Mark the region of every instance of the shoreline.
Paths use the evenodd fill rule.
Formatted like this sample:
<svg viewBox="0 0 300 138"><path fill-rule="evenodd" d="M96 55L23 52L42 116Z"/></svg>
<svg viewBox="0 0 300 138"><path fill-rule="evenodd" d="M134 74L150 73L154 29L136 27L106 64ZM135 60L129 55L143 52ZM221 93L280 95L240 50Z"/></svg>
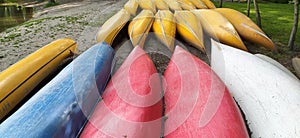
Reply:
<svg viewBox="0 0 300 138"><path fill-rule="evenodd" d="M96 44L95 37L96 34L104 22L119 10L122 8L126 0L112 1L107 0L101 1L86 0L81 2L73 2L64 4L35 11L32 19L20 25L7 29L0 33L0 72L37 50L55 40L68 37L76 41L78 45L77 49L78 53L81 53L90 47Z"/></svg>

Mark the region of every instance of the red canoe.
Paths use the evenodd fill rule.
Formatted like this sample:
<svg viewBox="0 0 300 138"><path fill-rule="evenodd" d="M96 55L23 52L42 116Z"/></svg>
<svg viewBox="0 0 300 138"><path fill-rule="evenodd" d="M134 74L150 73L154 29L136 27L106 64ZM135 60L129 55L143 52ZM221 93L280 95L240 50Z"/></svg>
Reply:
<svg viewBox="0 0 300 138"><path fill-rule="evenodd" d="M166 113L165 131L164 129L165 138L176 137L176 138L197 137L220 137L241 138L248 137L248 133L238 108L223 82L216 75L207 64L202 61L188 52L177 46L164 75L166 80L165 103Z"/></svg>
<svg viewBox="0 0 300 138"><path fill-rule="evenodd" d="M139 47L136 47L127 58L118 70L113 76L103 94L103 100L99 102L92 116L81 134L81 137L120 137L137 138L156 137L160 137L162 128L162 121L161 119L162 115L161 86L160 80L155 67L153 63L146 53Z"/></svg>

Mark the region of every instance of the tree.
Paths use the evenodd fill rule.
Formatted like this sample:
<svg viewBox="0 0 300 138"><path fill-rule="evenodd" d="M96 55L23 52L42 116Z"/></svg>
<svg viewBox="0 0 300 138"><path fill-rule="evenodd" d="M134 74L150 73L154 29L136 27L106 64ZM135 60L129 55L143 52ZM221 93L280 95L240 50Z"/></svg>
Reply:
<svg viewBox="0 0 300 138"><path fill-rule="evenodd" d="M297 31L298 26L299 10L299 0L295 0L294 3L294 22L293 29L292 29L288 45L289 49L292 50L294 49L294 43Z"/></svg>
<svg viewBox="0 0 300 138"><path fill-rule="evenodd" d="M259 9L258 4L256 0L253 0L254 6L256 13L256 19L257 25L261 28L262 28L261 23L261 18Z"/></svg>
<svg viewBox="0 0 300 138"><path fill-rule="evenodd" d="M223 0L220 0L219 4L219 8L223 8L222 7Z"/></svg>
<svg viewBox="0 0 300 138"><path fill-rule="evenodd" d="M55 0L48 0L48 3L55 3Z"/></svg>
<svg viewBox="0 0 300 138"><path fill-rule="evenodd" d="M250 3L251 5L251 0L247 0L247 15L249 18L250 14L250 5L251 7Z"/></svg>

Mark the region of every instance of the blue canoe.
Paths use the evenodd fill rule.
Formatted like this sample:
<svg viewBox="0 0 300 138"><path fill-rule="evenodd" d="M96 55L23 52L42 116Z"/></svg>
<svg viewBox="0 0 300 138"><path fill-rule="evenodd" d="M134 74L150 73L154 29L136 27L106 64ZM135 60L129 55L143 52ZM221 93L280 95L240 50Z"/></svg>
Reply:
<svg viewBox="0 0 300 138"><path fill-rule="evenodd" d="M105 43L99 43L82 54L65 68L50 82L45 86L18 110L0 125L0 136L5 138L16 137L44 137L42 138L51 137L76 137L87 121L87 119L93 110L101 95L105 87L110 75L112 62L114 55L114 49Z"/></svg>

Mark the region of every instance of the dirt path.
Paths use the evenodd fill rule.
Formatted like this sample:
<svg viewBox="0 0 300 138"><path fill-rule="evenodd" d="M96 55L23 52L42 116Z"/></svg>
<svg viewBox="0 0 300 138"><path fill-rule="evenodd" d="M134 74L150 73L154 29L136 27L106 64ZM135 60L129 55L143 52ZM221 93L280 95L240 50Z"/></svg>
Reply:
<svg viewBox="0 0 300 138"><path fill-rule="evenodd" d="M68 37L74 39L78 44L78 49L79 53L83 52L90 47L95 44L95 36L97 32L105 21L120 9L122 8L126 0L121 0L115 1L109 0L105 1L101 1L85 0L87 1L79 2L69 3L53 7L47 8L41 11L37 11L34 15L33 19L18 26L8 29L0 34L0 71L2 71L11 65L47 44L57 39L62 38Z"/></svg>

